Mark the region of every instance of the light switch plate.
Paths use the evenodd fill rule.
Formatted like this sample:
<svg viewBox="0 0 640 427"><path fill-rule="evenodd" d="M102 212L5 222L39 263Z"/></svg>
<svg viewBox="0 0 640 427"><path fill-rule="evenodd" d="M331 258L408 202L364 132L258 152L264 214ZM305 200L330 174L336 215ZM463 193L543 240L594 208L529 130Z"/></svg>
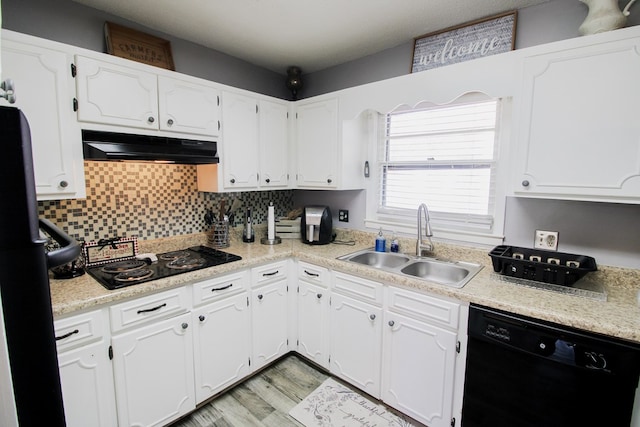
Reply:
<svg viewBox="0 0 640 427"><path fill-rule="evenodd" d="M535 234L534 243L534 247L536 248L556 251L558 246L558 231L550 231L536 230Z"/></svg>

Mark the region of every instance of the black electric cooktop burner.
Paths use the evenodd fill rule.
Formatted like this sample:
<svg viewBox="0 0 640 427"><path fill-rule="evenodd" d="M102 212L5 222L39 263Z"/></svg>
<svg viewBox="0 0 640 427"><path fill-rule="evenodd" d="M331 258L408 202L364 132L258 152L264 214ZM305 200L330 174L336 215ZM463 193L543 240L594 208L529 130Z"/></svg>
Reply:
<svg viewBox="0 0 640 427"><path fill-rule="evenodd" d="M106 288L110 290L163 278L200 269L240 260L240 256L204 246L195 246L182 250L158 254L158 262L149 263L141 260L131 260L119 261L102 266L87 268L88 273Z"/></svg>

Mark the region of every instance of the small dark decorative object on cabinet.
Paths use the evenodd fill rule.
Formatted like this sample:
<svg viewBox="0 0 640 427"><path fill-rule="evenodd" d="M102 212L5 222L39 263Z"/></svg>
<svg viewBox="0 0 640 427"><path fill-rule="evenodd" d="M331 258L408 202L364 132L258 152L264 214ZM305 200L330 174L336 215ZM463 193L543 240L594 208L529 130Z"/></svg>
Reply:
<svg viewBox="0 0 640 427"><path fill-rule="evenodd" d="M302 73L300 68L296 66L290 66L287 70L287 76L286 85L288 89L292 92L292 99L296 101L298 92L303 86L301 75Z"/></svg>

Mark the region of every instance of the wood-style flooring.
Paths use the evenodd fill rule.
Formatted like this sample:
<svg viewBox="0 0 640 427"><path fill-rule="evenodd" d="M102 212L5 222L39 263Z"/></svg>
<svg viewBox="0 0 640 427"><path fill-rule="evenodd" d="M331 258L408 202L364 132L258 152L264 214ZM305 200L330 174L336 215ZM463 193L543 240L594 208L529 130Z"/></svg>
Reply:
<svg viewBox="0 0 640 427"><path fill-rule="evenodd" d="M174 423L169 427L305 427L288 414L290 410L319 386L330 376L302 358L290 354L202 406L196 411ZM414 420L385 405L388 410L412 422L415 427L427 427ZM356 391L358 390L334 376L335 380ZM374 401L375 399L362 393L366 397Z"/></svg>
<svg viewBox="0 0 640 427"><path fill-rule="evenodd" d="M295 355L290 355L229 390L200 408L196 411L175 423L171 427L222 427L235 426L250 427L257 426L272 427L303 426L287 414L289 411L323 382L328 376Z"/></svg>

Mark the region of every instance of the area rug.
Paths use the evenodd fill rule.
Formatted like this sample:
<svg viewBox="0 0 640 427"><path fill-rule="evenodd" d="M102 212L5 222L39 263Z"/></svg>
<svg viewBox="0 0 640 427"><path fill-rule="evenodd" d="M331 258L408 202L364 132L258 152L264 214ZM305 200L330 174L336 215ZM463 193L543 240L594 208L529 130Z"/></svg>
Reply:
<svg viewBox="0 0 640 427"><path fill-rule="evenodd" d="M362 426L369 427L414 427L411 423L390 412L382 405L376 404L332 379L328 378L314 391L291 410L289 414L306 427L358 427Z"/></svg>

